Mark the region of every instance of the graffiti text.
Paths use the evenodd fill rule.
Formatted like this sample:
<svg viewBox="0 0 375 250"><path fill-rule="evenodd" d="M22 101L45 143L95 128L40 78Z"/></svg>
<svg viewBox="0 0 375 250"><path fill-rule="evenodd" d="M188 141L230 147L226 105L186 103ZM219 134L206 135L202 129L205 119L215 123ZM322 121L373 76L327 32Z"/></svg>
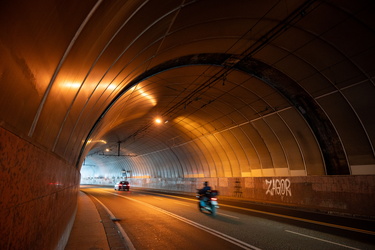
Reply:
<svg viewBox="0 0 375 250"><path fill-rule="evenodd" d="M286 196L292 196L291 191L290 184L291 184L289 179L273 179L271 180L266 180L266 183L268 186L266 193L266 194L270 194L271 196L275 195Z"/></svg>

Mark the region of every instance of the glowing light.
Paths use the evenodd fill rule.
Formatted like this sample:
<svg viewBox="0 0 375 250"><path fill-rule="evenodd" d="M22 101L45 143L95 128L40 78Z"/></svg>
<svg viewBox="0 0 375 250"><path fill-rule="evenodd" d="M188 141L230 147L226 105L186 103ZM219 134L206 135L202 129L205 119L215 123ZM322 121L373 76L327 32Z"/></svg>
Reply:
<svg viewBox="0 0 375 250"><path fill-rule="evenodd" d="M151 178L151 176L149 175L145 175L141 176L133 176L133 178Z"/></svg>
<svg viewBox="0 0 375 250"><path fill-rule="evenodd" d="M155 99L153 97L142 90L140 89L138 89L138 90L142 96L146 98L151 102L153 106L157 106L155 105L157 104Z"/></svg>
<svg viewBox="0 0 375 250"><path fill-rule="evenodd" d="M106 88L109 90L115 90L117 86L113 84L111 84Z"/></svg>
<svg viewBox="0 0 375 250"><path fill-rule="evenodd" d="M154 120L156 121L155 122L159 124L163 121L159 118L158 118Z"/></svg>
<svg viewBox="0 0 375 250"><path fill-rule="evenodd" d="M93 140L91 139L87 141L87 144L94 143L101 143L106 144L108 143L104 140Z"/></svg>
<svg viewBox="0 0 375 250"><path fill-rule="evenodd" d="M63 84L64 87L69 88L79 88L81 87L81 83L77 82L67 82Z"/></svg>
<svg viewBox="0 0 375 250"><path fill-rule="evenodd" d="M102 90L107 90L112 91L116 89L117 87L115 84L111 83L112 84L106 83L101 83L98 85L98 89L100 88Z"/></svg>

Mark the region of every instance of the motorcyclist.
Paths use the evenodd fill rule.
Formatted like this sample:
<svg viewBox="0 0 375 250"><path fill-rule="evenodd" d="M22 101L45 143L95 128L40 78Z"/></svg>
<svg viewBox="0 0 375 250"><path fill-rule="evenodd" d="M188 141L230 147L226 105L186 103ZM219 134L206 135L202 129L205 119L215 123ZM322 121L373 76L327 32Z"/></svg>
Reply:
<svg viewBox="0 0 375 250"><path fill-rule="evenodd" d="M203 182L204 186L202 189L200 189L198 193L200 194L200 203L201 207L206 207L206 202L208 199L206 195L207 191L210 191L211 189L211 187L209 186L207 181Z"/></svg>

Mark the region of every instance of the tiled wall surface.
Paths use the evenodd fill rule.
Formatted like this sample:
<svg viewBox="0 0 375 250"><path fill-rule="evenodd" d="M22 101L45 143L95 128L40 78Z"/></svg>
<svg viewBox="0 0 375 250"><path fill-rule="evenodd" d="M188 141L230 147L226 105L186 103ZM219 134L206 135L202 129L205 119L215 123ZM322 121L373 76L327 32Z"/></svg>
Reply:
<svg viewBox="0 0 375 250"><path fill-rule="evenodd" d="M63 245L65 243L60 240L68 237L63 235L70 232L67 229L70 225L76 210L77 204L77 197L79 186L79 172L75 167L70 165L58 156L43 150L5 130L0 127L0 222L0 249L55 249L58 244Z"/></svg>
<svg viewBox="0 0 375 250"><path fill-rule="evenodd" d="M132 186L171 190L184 192L195 193L197 188L201 188L204 181L209 181L211 187L218 190L220 195L269 203L274 203L316 211L344 214L352 216L375 217L375 175L355 176L307 176L293 177L289 176L285 177L252 177L230 178L207 178L167 179L158 178L138 179L128 179ZM113 184L113 180L90 179L92 180L82 180L82 183L93 184Z"/></svg>

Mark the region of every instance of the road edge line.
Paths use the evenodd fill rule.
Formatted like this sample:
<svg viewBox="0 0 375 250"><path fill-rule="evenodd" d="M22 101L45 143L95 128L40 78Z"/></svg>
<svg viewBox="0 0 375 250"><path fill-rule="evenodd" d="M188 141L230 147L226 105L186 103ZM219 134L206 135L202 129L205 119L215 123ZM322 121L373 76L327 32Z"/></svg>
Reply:
<svg viewBox="0 0 375 250"><path fill-rule="evenodd" d="M261 250L261 249L242 241L225 234L205 226L173 213L145 202L140 201L135 199L112 193L111 192L107 192L107 193L133 201L145 205L165 214L170 216L183 222L195 227L199 229L207 232L215 236L227 241L244 249Z"/></svg>
<svg viewBox="0 0 375 250"><path fill-rule="evenodd" d="M127 246L129 250L136 250L132 242L122 227L118 221L113 221L120 233L123 238L124 238L126 246ZM97 201L106 211L110 216L113 219L115 219L115 217L113 214L100 200L93 196L89 194L87 195L89 195Z"/></svg>

